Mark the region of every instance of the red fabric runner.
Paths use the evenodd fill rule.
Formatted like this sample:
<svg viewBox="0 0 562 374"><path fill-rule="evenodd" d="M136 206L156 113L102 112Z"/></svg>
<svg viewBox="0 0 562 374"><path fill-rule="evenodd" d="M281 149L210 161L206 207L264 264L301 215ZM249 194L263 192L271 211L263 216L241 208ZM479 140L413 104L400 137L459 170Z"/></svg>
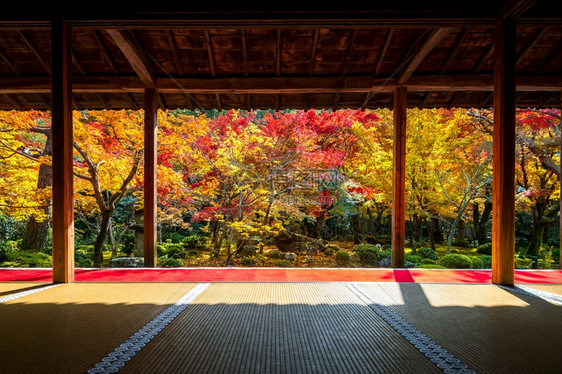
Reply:
<svg viewBox="0 0 562 374"><path fill-rule="evenodd" d="M129 268L106 268L104 269L75 269L75 281L80 282L385 282L448 283L491 283L491 270L457 270L423 269L326 269L312 268L308 269L296 268L142 268L135 269ZM2 268L0 272L0 281L27 281L52 282L52 270L48 268ZM515 283L539 283L562 284L562 270L515 270Z"/></svg>

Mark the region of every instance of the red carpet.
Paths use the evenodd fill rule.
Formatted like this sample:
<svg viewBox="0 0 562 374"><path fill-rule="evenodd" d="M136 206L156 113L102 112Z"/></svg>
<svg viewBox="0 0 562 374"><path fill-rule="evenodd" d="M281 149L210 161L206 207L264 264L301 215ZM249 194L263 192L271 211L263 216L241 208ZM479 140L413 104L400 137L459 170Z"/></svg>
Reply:
<svg viewBox="0 0 562 374"><path fill-rule="evenodd" d="M158 268L155 269L145 268L134 269L130 268L121 268L113 269L75 269L75 281L80 282L405 282L428 283L491 283L491 270L447 270L425 269L322 269L274 268ZM0 281L27 281L52 282L52 271L48 268L2 268L0 272ZM562 270L515 270L515 283L537 283L562 284Z"/></svg>

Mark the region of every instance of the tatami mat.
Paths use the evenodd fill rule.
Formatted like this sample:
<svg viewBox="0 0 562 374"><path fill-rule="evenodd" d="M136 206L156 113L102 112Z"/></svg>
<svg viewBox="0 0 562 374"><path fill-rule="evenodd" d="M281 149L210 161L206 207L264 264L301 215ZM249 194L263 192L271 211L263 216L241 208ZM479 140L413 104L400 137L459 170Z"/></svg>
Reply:
<svg viewBox="0 0 562 374"><path fill-rule="evenodd" d="M408 284L399 283L391 284L378 283L358 285L369 293L387 301L389 306L400 315L429 337L446 348L478 373L561 373L560 358L562 335L561 307L540 299L511 292L492 285Z"/></svg>
<svg viewBox="0 0 562 374"><path fill-rule="evenodd" d="M416 370L421 373L440 372L437 368L385 322L349 291L345 284L253 284L213 284L183 313L123 368L123 373L364 373L402 373Z"/></svg>
<svg viewBox="0 0 562 374"><path fill-rule="evenodd" d="M59 285L0 304L0 373L85 373L107 358L146 326L157 332L123 363L122 373L429 373L442 371L414 341L428 339L429 348L446 351L476 373L560 373L559 357L562 338L561 306L529 295L515 293L497 286L482 284L427 284L382 282L248 283L87 283ZM161 319L164 314L199 288L200 289L173 318ZM386 307L402 327L398 328L374 307L375 303ZM399 329L415 329L410 337ZM23 284L12 284L13 288L29 287ZM5 284L0 292L11 292Z"/></svg>
<svg viewBox="0 0 562 374"><path fill-rule="evenodd" d="M192 288L194 284L123 284L89 283L87 284L65 284L14 300L0 304L0 373L84 373L92 366L172 303Z"/></svg>

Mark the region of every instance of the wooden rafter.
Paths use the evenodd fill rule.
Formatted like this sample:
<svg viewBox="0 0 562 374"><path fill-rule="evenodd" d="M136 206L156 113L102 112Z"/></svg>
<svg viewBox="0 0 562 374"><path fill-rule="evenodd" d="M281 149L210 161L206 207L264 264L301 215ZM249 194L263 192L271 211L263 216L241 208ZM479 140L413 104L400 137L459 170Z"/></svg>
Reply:
<svg viewBox="0 0 562 374"><path fill-rule="evenodd" d="M173 34L171 30L166 30L166 35L167 39L174 61L179 76L183 76L184 74L183 68L180 57L179 57L177 45Z"/></svg>
<svg viewBox="0 0 562 374"><path fill-rule="evenodd" d="M208 30L205 30L204 32L206 44L208 55L211 76L216 76L216 66L212 44L210 34Z"/></svg>
<svg viewBox="0 0 562 374"><path fill-rule="evenodd" d="M351 61L351 57L356 36L357 32L355 29L353 29L349 38L348 39L348 43L345 54L344 58L344 62L342 66L342 70L341 73L342 75L346 75Z"/></svg>
<svg viewBox="0 0 562 374"><path fill-rule="evenodd" d="M401 74L398 80L400 84L405 84L425 58L434 48L438 46L443 39L454 29L451 28L438 28L433 30L429 36L419 50L417 51Z"/></svg>
<svg viewBox="0 0 562 374"><path fill-rule="evenodd" d="M78 61L74 53L71 53L72 62L73 64L77 69L80 75L86 75L85 71L81 65Z"/></svg>
<svg viewBox="0 0 562 374"><path fill-rule="evenodd" d="M381 67L388 49L393 35L394 33L394 28L390 28L385 38L385 40L382 50L381 48L381 52L378 57L377 64L376 66L374 75L377 76L379 75Z"/></svg>
<svg viewBox="0 0 562 374"><path fill-rule="evenodd" d="M446 72L452 62L458 53L458 52L468 33L468 29L464 28L463 29L461 33L456 41L454 46L452 50L447 59L443 65L441 72L442 74Z"/></svg>
<svg viewBox="0 0 562 374"><path fill-rule="evenodd" d="M276 76L280 76L281 74L282 54L282 33L281 29L278 29L277 32L276 54Z"/></svg>
<svg viewBox="0 0 562 374"><path fill-rule="evenodd" d="M501 9L502 17L505 18L516 18L522 15L539 0L507 0Z"/></svg>
<svg viewBox="0 0 562 374"><path fill-rule="evenodd" d="M155 71L153 66L146 54L142 49L138 42L132 33L128 31L115 29L108 29L107 31L130 64L133 69L146 87L153 87L155 82Z"/></svg>
<svg viewBox="0 0 562 374"><path fill-rule="evenodd" d="M474 71L476 73L480 72L483 67L487 61L491 58L494 53L494 45L493 42L482 56L478 62L478 63Z"/></svg>
<svg viewBox="0 0 562 374"><path fill-rule="evenodd" d="M7 94L3 94L3 95L8 102L14 107L19 110L25 109L24 108L15 97L11 97L13 96Z"/></svg>
<svg viewBox="0 0 562 374"><path fill-rule="evenodd" d="M130 92L127 92L126 94L127 98L131 104L131 106L134 110L138 110L139 108L139 107L136 101L133 96Z"/></svg>
<svg viewBox="0 0 562 374"><path fill-rule="evenodd" d="M18 34L41 65L45 70L47 73L51 74L52 70L50 65L41 55L36 47L33 43L25 33L24 31L18 30Z"/></svg>
<svg viewBox="0 0 562 374"><path fill-rule="evenodd" d="M519 53L516 58L515 64L518 65L528 53L536 44L541 37L545 34L546 30L546 28L540 28L534 35L530 42L526 44L523 48Z"/></svg>
<svg viewBox="0 0 562 374"><path fill-rule="evenodd" d="M20 76L21 74L20 72L12 62L11 59L8 58L2 49L0 49L0 58L7 64L10 69L16 76Z"/></svg>
<svg viewBox="0 0 562 374"><path fill-rule="evenodd" d="M107 47L103 41L99 31L95 30L92 30L92 34L104 57L106 61L109 65L113 74L117 75L120 73L119 72L109 51Z"/></svg>
<svg viewBox="0 0 562 374"><path fill-rule="evenodd" d="M316 61L317 48L318 46L319 30L315 28L313 35L313 37L311 49L311 56L309 66L309 76L313 75Z"/></svg>
<svg viewBox="0 0 562 374"><path fill-rule="evenodd" d="M247 53L246 36L245 30L241 30L242 49L242 53L243 61L242 60L243 74L244 76L248 76L249 72L248 57Z"/></svg>

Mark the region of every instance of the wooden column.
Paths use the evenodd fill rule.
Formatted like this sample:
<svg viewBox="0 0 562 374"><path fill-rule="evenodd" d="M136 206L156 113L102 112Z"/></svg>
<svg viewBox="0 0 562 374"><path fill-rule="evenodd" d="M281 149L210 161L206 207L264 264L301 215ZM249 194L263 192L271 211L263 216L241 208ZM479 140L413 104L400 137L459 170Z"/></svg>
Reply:
<svg viewBox="0 0 562 374"><path fill-rule="evenodd" d="M510 18L500 20L496 25L495 32L494 99L493 154L493 204L492 227L492 283L509 286L513 286L514 282L515 258L515 102L515 40L516 30L515 21Z"/></svg>
<svg viewBox="0 0 562 374"><path fill-rule="evenodd" d="M399 87L395 89L394 100L394 126L393 149L393 190L392 213L392 239L391 266L394 268L404 268L405 230L405 177L406 155L406 121L407 91L405 87Z"/></svg>
<svg viewBox="0 0 562 374"><path fill-rule="evenodd" d="M560 150L561 151L560 156L561 154L560 161L560 171L561 169L560 178L560 216L559 223L560 221L559 244L559 248L561 248L562 250L562 118L560 121L559 127L561 131ZM561 92L560 103L561 115L562 117L562 90ZM562 261L560 258L559 261L559 269L562 270Z"/></svg>
<svg viewBox="0 0 562 374"><path fill-rule="evenodd" d="M157 126L157 99L156 90L148 87L145 91L145 105L144 132L145 136L144 141L144 267L156 267L157 263L157 252L156 248L157 236L157 208L156 210L157 198L156 192L157 176L156 168L157 162L157 138L156 134Z"/></svg>
<svg viewBox="0 0 562 374"><path fill-rule="evenodd" d="M52 22L52 170L52 237L53 283L68 283L74 281L74 211L73 188L73 139L71 70L72 66L71 51L71 34L70 25L64 21L57 20Z"/></svg>

